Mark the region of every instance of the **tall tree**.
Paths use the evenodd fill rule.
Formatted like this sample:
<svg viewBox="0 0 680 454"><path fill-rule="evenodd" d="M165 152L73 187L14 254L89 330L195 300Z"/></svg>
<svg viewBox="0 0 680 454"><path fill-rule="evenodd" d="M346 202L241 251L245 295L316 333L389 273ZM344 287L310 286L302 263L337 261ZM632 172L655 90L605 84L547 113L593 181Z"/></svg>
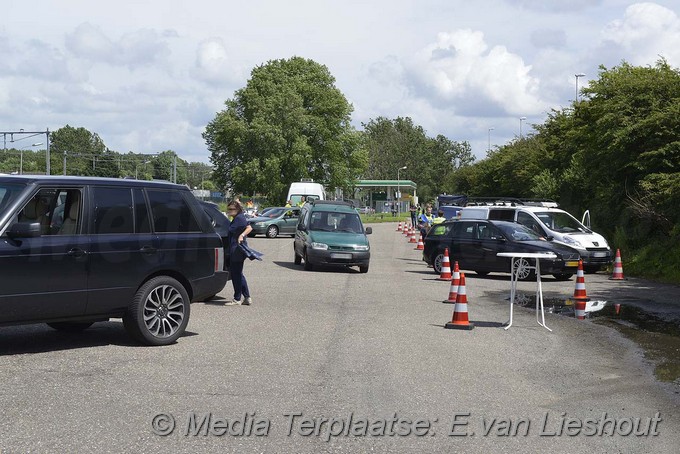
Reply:
<svg viewBox="0 0 680 454"><path fill-rule="evenodd" d="M61 173L56 170L62 168L64 153L66 153L67 163L67 173L73 175L82 175L87 176L98 175L96 169L96 161L107 149L103 141L97 133L93 133L83 127L74 127L67 125L55 131L50 135L51 165L54 170L53 173Z"/></svg>
<svg viewBox="0 0 680 454"><path fill-rule="evenodd" d="M400 177L407 178L417 183L420 200L431 200L448 186L446 182L457 168L465 167L475 160L468 142L455 142L442 135L430 138L422 126L416 125L410 117L400 117L393 119L378 117L363 125L368 156L368 169L365 177L375 179L396 179L397 169L406 166L405 170L400 172Z"/></svg>
<svg viewBox="0 0 680 454"><path fill-rule="evenodd" d="M263 193L273 201L283 202L289 183L305 178L312 178L327 185L329 189L349 186L366 167L366 155L361 146L361 140L349 123L352 107L338 88L327 67L308 59L294 57L289 59L274 60L253 69L245 87L236 91L234 97L226 101L226 106L207 126L203 136L211 153L211 161L216 167L214 179L223 187L246 194Z"/></svg>

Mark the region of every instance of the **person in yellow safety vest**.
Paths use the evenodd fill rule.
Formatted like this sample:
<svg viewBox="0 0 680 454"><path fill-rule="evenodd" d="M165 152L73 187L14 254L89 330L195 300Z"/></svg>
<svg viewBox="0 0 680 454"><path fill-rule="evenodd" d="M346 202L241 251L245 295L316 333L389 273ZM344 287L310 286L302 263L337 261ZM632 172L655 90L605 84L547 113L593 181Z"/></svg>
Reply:
<svg viewBox="0 0 680 454"><path fill-rule="evenodd" d="M433 222L434 218L432 214L432 204L427 204L425 209L425 213L421 214L419 217L419 229L422 235L425 236L429 230L429 229Z"/></svg>
<svg viewBox="0 0 680 454"><path fill-rule="evenodd" d="M285 205L286 208L292 207L291 200L288 200Z"/></svg>
<svg viewBox="0 0 680 454"><path fill-rule="evenodd" d="M437 217L432 220L432 225L435 225L440 224L446 221L446 218L444 217L444 213L442 210L438 210Z"/></svg>
<svg viewBox="0 0 680 454"><path fill-rule="evenodd" d="M306 199L305 196L302 196L300 201L297 205L297 206L302 208L305 204L306 203Z"/></svg>

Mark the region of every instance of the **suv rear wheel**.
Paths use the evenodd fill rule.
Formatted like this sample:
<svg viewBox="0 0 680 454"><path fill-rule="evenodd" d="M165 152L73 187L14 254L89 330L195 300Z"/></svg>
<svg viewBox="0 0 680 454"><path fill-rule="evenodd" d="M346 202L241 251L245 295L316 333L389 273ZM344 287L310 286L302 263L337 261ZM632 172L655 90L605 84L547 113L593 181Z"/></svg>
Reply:
<svg viewBox="0 0 680 454"><path fill-rule="evenodd" d="M435 273L437 274L441 274L441 270L444 256L443 252L438 252L435 256L433 262L433 268Z"/></svg>
<svg viewBox="0 0 680 454"><path fill-rule="evenodd" d="M148 281L139 288L123 320L125 328L132 337L140 342L150 345L167 345L175 342L184 332L188 323L190 312L190 301L185 288L176 280L168 276L158 276Z"/></svg>

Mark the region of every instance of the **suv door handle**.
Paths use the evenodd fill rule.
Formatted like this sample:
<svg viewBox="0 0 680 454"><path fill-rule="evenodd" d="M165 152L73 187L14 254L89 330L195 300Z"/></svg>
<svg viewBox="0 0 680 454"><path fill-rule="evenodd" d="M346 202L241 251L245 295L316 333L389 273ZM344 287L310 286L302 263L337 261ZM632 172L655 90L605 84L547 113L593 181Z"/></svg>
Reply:
<svg viewBox="0 0 680 454"><path fill-rule="evenodd" d="M87 252L80 248L72 248L67 252L67 256L70 256L78 258L84 256L86 253Z"/></svg>
<svg viewBox="0 0 680 454"><path fill-rule="evenodd" d="M144 254L152 254L157 252L157 249L151 246L144 246L140 248L140 252Z"/></svg>

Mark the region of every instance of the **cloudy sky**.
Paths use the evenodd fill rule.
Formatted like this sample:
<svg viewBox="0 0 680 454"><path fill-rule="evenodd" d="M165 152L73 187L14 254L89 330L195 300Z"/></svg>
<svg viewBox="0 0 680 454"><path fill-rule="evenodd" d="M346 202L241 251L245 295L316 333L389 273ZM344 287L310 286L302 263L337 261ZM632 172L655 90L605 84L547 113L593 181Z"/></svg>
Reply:
<svg viewBox="0 0 680 454"><path fill-rule="evenodd" d="M541 123L550 109L567 106L575 97L575 73L585 73L580 85L597 76L599 64L611 67L625 60L636 65L652 65L662 55L675 67L680 67L680 0L641 2L618 0L345 0L153 1L123 0L96 2L89 0L7 0L0 14L0 130L58 129L66 124L81 126L99 134L109 148L122 152L156 152L172 148L184 159L208 162L209 155L201 136L204 127L247 80L252 68L269 60L294 56L309 58L328 66L337 84L354 106L353 122L358 128L371 118L409 116L431 135L443 134L454 140L469 140L477 157L484 157L490 128L492 146L502 144L519 134L520 117L526 117L522 132L529 133L532 123Z"/></svg>

